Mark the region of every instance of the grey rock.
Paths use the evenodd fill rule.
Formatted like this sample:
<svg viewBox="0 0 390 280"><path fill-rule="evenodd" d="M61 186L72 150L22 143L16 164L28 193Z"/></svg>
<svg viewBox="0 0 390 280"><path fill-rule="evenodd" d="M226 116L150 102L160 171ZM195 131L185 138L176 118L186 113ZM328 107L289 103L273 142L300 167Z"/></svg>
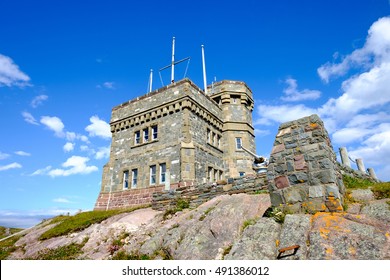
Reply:
<svg viewBox="0 0 390 280"><path fill-rule="evenodd" d="M361 202L368 202L374 199L374 195L372 191L369 189L353 189L355 190L351 190L350 196L355 200Z"/></svg>
<svg viewBox="0 0 390 280"><path fill-rule="evenodd" d="M268 259L276 259L277 253L276 241L278 238L281 228L280 224L276 223L272 218L261 218L253 225L246 228L243 233L241 237L233 246L231 250L225 259L230 260L234 259L245 260Z"/></svg>

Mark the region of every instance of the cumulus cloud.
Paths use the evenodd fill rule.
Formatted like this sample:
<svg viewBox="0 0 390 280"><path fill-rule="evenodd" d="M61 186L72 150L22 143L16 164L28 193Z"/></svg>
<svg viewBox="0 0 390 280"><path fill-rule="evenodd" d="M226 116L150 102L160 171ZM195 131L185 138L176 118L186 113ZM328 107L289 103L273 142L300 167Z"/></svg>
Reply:
<svg viewBox="0 0 390 280"><path fill-rule="evenodd" d="M33 117L31 113L27 112L22 112L22 115L25 121L31 124L35 125L39 125L39 124L35 118Z"/></svg>
<svg viewBox="0 0 390 280"><path fill-rule="evenodd" d="M287 78L285 82L287 85L287 89L286 87L283 91L286 95L280 98L284 101L290 101L294 102L297 101L310 100L314 100L318 99L321 95L321 92L317 90L313 90L305 89L301 91L298 90L297 80L291 78Z"/></svg>
<svg viewBox="0 0 390 280"><path fill-rule="evenodd" d="M57 117L46 116L42 116L40 122L44 125L49 129L53 131L57 137L65 137L64 128L65 127L61 119Z"/></svg>
<svg viewBox="0 0 390 280"><path fill-rule="evenodd" d="M85 129L88 133L89 131L89 136L94 137L96 136L105 139L110 139L111 137L110 125L106 122L103 120L102 120L97 116L92 116L90 119L91 124L86 127Z"/></svg>
<svg viewBox="0 0 390 280"><path fill-rule="evenodd" d="M52 166L47 166L47 167L40 169L37 170L31 174L31 176L44 175L46 175L52 168Z"/></svg>
<svg viewBox="0 0 390 280"><path fill-rule="evenodd" d="M31 156L31 154L23 151L16 151L15 154L21 156Z"/></svg>
<svg viewBox="0 0 390 280"><path fill-rule="evenodd" d="M262 117L255 121L255 126L260 124L265 125L269 125L275 123L273 122L281 123L297 119L306 116L317 113L316 109L310 108L302 104L295 105L259 105L257 108L257 113Z"/></svg>
<svg viewBox="0 0 390 280"><path fill-rule="evenodd" d="M79 174L88 174L96 171L99 169L95 166L88 166L87 163L90 159L86 157L77 156L73 156L69 158L68 157L67 161L62 164L63 169L54 169L50 170L47 174L52 177L65 176L67 176Z"/></svg>
<svg viewBox="0 0 390 280"><path fill-rule="evenodd" d="M106 147L100 147L96 153L95 155L95 159L104 159L109 158L110 152L110 146Z"/></svg>
<svg viewBox="0 0 390 280"><path fill-rule="evenodd" d="M339 77L346 74L351 68L358 67L368 67L379 66L385 62L390 62L390 17L383 17L378 20L370 27L366 41L363 47L354 51L350 54L344 57L340 63L332 63L328 62L317 69L319 75L323 81L328 82L333 77Z"/></svg>
<svg viewBox="0 0 390 280"><path fill-rule="evenodd" d="M46 95L41 95L34 97L34 98L31 102L31 106L34 108L39 107L37 106L42 105L43 101L46 101L48 98L48 96Z"/></svg>
<svg viewBox="0 0 390 280"><path fill-rule="evenodd" d="M74 150L74 148L75 144L70 142L68 142L63 146L63 150L66 152L69 152Z"/></svg>
<svg viewBox="0 0 390 280"><path fill-rule="evenodd" d="M7 164L9 165L0 166L0 171L4 171L12 169L22 168L22 165L18 163L14 162L15 163Z"/></svg>
<svg viewBox="0 0 390 280"><path fill-rule="evenodd" d="M24 73L20 70L18 65L15 64L11 58L4 55L0 54L0 87L6 86L9 87L16 86L20 87L27 86L29 85L30 77Z"/></svg>

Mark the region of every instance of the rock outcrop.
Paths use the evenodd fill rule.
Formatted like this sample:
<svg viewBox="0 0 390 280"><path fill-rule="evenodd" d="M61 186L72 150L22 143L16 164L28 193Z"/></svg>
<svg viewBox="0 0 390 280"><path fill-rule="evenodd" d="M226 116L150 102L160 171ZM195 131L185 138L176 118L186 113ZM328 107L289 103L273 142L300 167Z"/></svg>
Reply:
<svg viewBox="0 0 390 280"><path fill-rule="evenodd" d="M82 231L39 242L39 236L54 225L47 222L35 227L17 241L18 249L10 255L8 259L36 259L43 250L59 248L73 243L83 244L82 253L78 255L77 259L112 259L120 253L135 258L168 259L250 259L277 259L279 249L296 245L300 246L295 255L289 256L284 259L390 259L390 211L387 203L390 199L363 201L354 214L345 212L338 213L320 212L313 215L307 214L294 214L286 215L283 223L278 223L271 217L262 217L271 204L268 194L247 195L243 194L218 196L194 209L189 209L164 217L163 212L147 208L114 216L98 224L94 224ZM363 195L364 200L368 195Z"/></svg>

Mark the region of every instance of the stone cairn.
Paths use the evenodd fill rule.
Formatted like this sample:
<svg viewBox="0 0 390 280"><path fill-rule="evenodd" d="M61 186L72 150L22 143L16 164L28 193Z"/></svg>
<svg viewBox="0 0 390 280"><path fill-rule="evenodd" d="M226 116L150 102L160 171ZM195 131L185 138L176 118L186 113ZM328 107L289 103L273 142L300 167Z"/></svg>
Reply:
<svg viewBox="0 0 390 280"><path fill-rule="evenodd" d="M279 128L270 157L267 173L268 183L268 187L270 192L271 202L273 206L282 208L286 211L293 213L314 213L320 211L335 212L339 212L343 210L342 204L345 191L342 178L328 134L321 119L316 115L312 115L297 120L281 124Z"/></svg>

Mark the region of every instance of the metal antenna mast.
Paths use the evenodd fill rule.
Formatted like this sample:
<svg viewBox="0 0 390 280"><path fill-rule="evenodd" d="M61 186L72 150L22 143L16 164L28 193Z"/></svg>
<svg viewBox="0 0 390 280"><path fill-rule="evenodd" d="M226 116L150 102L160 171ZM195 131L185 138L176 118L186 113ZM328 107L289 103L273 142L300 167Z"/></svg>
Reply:
<svg viewBox="0 0 390 280"><path fill-rule="evenodd" d="M171 83L174 83L174 67L175 65L190 59L190 57L187 57L178 61L175 61L175 37L173 37L172 46L172 57L171 64L164 67L159 70L159 72L168 68L171 67ZM161 73L160 76L160 78L162 81L161 77Z"/></svg>
<svg viewBox="0 0 390 280"><path fill-rule="evenodd" d="M205 58L204 49L204 45L201 45L202 53L202 57L203 73L204 87L204 91L206 95L207 93L207 82L206 73Z"/></svg>

